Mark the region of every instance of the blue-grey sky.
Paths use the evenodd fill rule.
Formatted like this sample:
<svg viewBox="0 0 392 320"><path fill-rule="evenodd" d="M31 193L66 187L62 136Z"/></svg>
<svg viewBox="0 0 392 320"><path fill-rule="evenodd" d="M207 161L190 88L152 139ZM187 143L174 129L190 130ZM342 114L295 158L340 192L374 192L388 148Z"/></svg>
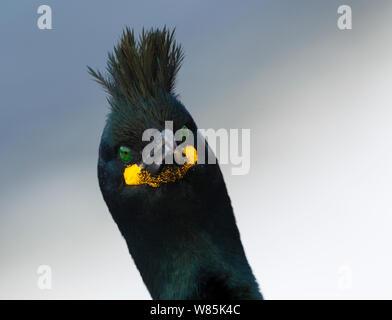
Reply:
<svg viewBox="0 0 392 320"><path fill-rule="evenodd" d="M100 195L96 174L97 149L108 108L104 93L86 72L86 65L104 70L107 55L120 36L123 27L130 26L138 32L144 27L176 26L176 37L185 50L186 57L178 78L177 92L201 128L251 128L251 170L248 176L231 176L228 165L223 169L248 257L266 298L390 298L392 260L389 255L391 212L392 163L391 58L392 4L388 1L345 0L193 1L168 0L164 1L67 1L3 0L0 5L1 76L0 131L0 298L150 298ZM340 4L351 5L353 12L353 30L343 31L337 29L337 9ZM53 272L53 290L37 289L37 266L51 265ZM43 4L50 5L53 13L53 30L39 30L37 8ZM341 287L342 278L348 269L351 276L350 286Z"/></svg>

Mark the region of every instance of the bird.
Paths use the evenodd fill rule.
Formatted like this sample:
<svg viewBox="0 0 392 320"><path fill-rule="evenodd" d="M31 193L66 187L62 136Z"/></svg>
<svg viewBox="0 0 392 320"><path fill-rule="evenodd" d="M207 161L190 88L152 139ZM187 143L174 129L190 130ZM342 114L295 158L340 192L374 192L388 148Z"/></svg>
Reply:
<svg viewBox="0 0 392 320"><path fill-rule="evenodd" d="M137 38L134 30L128 27L124 28L118 42L109 54L105 71L95 70L88 66L88 72L106 91L109 110L100 142L97 168L99 185L105 202L126 243L130 254L153 300L262 300L263 296L246 256L224 179L218 163L198 163L197 157L203 151L189 144L181 150L185 164L173 164L156 161L151 164L143 163L143 151L149 142L142 139L144 130L154 129L161 133L182 130L181 142L188 133L197 136L198 127L175 91L176 78L184 59L183 47L175 41L175 30L165 26L160 28L143 29ZM171 121L173 131L165 129L167 121ZM164 145L162 149L163 155L171 150ZM205 151L210 149L206 140ZM162 141L167 141L166 133Z"/></svg>

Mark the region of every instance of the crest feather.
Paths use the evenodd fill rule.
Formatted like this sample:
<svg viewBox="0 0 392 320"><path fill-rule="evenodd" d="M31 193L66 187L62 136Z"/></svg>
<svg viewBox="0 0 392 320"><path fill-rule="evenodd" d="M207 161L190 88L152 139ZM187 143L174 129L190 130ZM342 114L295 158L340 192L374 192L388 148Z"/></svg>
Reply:
<svg viewBox="0 0 392 320"><path fill-rule="evenodd" d="M119 42L114 48L113 53L109 53L107 65L106 69L107 75L88 67L89 72L99 84L103 86L113 99L111 102L112 107L115 107L116 103L124 100L133 104L137 104L149 97L155 97L163 92L174 94L176 76L181 66L184 56L181 46L177 44L174 38L174 34L175 30L170 31L165 27L161 30L157 29L143 30L138 39L135 38L134 31L127 27L124 31Z"/></svg>

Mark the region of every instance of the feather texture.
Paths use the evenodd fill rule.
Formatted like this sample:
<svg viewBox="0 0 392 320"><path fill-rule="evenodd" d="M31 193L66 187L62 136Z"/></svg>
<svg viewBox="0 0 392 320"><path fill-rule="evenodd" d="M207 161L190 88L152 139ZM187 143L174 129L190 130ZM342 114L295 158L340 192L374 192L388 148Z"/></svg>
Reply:
<svg viewBox="0 0 392 320"><path fill-rule="evenodd" d="M127 27L123 32L120 42L115 47L113 53L109 53L106 71L107 75L88 67L89 72L99 84L103 86L110 95L116 100L125 100L133 104L138 104L141 98L146 101L150 96L155 97L162 91L169 93L174 94L176 77L184 57L183 51L180 45L178 45L174 39L174 34L175 30L169 31L165 26L162 30L156 29L152 29L148 31L143 30L138 40L135 37L134 31ZM113 107L118 107L115 103Z"/></svg>

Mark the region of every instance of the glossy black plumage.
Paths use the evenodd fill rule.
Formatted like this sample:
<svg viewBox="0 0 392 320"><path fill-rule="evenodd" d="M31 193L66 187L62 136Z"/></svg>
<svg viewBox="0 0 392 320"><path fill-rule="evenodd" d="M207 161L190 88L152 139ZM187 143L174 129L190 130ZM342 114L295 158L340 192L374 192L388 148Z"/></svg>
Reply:
<svg viewBox="0 0 392 320"><path fill-rule="evenodd" d="M122 38L113 55L109 56L107 77L90 69L90 73L105 87L109 94L109 102L112 107L102 137L99 151L98 170L99 183L103 196L112 215L127 243L129 251L153 299L262 299L261 294L245 255L225 184L218 164L198 164L191 168L183 179L154 188L147 185L128 186L124 183L123 172L126 165L119 159L118 148L122 145L127 145L132 151L134 164L141 160L141 152L144 145L141 138L142 131L149 128L163 129L165 120L173 120L175 131L185 125L196 134L197 127L194 121L174 92L175 77L179 69L183 56L181 48L174 42L174 34L166 29L144 32L138 42L135 38L133 32L128 29L124 32Z"/></svg>

